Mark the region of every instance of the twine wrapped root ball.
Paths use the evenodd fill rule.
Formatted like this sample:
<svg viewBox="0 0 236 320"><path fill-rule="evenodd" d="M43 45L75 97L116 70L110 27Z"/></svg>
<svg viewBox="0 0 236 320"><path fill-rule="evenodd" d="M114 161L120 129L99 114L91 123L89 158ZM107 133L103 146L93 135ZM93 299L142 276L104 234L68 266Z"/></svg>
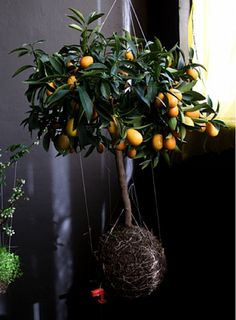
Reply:
<svg viewBox="0 0 236 320"><path fill-rule="evenodd" d="M105 285L110 292L120 297L127 298L137 298L149 295L158 288L163 278L166 267L166 260L164 250L156 237L149 230L136 226L131 227L118 227L114 230L106 233L101 237L99 253L99 259L102 264L105 277Z"/></svg>

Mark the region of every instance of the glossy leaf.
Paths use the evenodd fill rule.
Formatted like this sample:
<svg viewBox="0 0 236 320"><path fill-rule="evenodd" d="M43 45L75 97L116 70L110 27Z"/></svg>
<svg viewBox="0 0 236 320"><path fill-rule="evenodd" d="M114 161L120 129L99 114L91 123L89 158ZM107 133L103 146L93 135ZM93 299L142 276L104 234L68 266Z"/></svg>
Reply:
<svg viewBox="0 0 236 320"><path fill-rule="evenodd" d="M102 81L101 84L100 88L102 96L106 99L108 99L111 93L111 91L109 83L106 81Z"/></svg>
<svg viewBox="0 0 236 320"><path fill-rule="evenodd" d="M84 87L80 86L75 90L79 93L79 95L80 101L83 108L87 117L88 121L90 121L92 117L93 111L93 103Z"/></svg>
<svg viewBox="0 0 236 320"><path fill-rule="evenodd" d="M62 89L64 90L55 91L52 95L48 97L47 102L48 106L49 105L55 104L55 103L60 101L61 100L71 91L67 90L66 90Z"/></svg>
<svg viewBox="0 0 236 320"><path fill-rule="evenodd" d="M35 66L31 65L25 65L16 70L16 72L11 76L14 77L24 71L30 68L33 68Z"/></svg>
<svg viewBox="0 0 236 320"><path fill-rule="evenodd" d="M82 32L83 31L82 27L81 27L77 24L69 24L69 27L78 31Z"/></svg>
<svg viewBox="0 0 236 320"><path fill-rule="evenodd" d="M102 13L92 12L89 17L87 23L90 24L96 20L97 20L105 14Z"/></svg>
<svg viewBox="0 0 236 320"><path fill-rule="evenodd" d="M69 10L73 12L79 19L81 22L85 23L85 19L82 13L78 10L73 8L69 8Z"/></svg>

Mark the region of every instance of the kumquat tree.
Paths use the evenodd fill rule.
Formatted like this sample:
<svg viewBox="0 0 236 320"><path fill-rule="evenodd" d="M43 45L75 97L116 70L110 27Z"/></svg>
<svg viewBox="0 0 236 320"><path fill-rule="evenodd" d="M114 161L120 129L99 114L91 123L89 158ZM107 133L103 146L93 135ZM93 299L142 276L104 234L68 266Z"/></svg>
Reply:
<svg viewBox="0 0 236 320"><path fill-rule="evenodd" d="M13 76L29 69L33 71L24 82L28 87L25 93L30 107L27 116L22 122L31 132L35 131L43 143L43 147L48 150L51 144L55 147L59 155L65 156L83 151L87 157L95 150L100 153L108 150L115 155L125 214L125 230L135 228L132 224L132 213L128 190L125 180L125 172L123 160L125 156L134 159L138 159L142 168L149 166L156 167L161 156L170 162L173 153L181 151L184 144L188 143L186 136L188 131L200 131L204 134L214 137L218 134L220 129L225 124L220 120L216 119L219 107L214 108L211 99L193 89L200 78L202 65L193 62L193 51L191 51L187 62L178 44L170 50L165 49L157 37L147 43L144 39L135 37L126 31L121 36L115 33L106 38L101 32L100 26L93 27L95 21L102 17L102 13L92 12L87 18L78 10L71 8L69 17L74 21L68 26L80 33L80 39L78 44L66 45L55 53L49 54L39 48L40 41L12 50L20 57L29 53L34 63L20 67ZM158 285L160 279L155 279L155 284L151 286L149 277L146 284L141 283L139 293L133 295L148 294ZM123 285L117 280L118 286L126 289L124 296L130 296L130 279ZM156 258L160 261L164 260L163 252L158 244L158 254ZM107 252L103 253L103 263L105 264ZM158 263L158 269L164 269L162 263ZM152 268L148 267L145 269L147 274ZM109 269L108 273L110 278L113 271Z"/></svg>

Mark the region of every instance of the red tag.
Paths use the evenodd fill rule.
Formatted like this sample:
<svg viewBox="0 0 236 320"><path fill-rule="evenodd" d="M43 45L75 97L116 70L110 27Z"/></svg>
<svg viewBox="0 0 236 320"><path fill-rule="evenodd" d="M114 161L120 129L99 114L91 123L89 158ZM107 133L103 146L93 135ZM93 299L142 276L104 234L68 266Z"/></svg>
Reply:
<svg viewBox="0 0 236 320"><path fill-rule="evenodd" d="M98 302L101 304L105 304L107 302L104 297L105 293L104 289L102 288L98 288L91 291L91 296L94 297L98 297Z"/></svg>

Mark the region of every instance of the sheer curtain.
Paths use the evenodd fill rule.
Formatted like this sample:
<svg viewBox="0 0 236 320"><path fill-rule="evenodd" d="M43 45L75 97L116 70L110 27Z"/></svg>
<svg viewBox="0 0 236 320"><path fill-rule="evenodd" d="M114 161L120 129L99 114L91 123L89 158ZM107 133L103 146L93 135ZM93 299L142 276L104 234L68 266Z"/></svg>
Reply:
<svg viewBox="0 0 236 320"><path fill-rule="evenodd" d="M189 22L189 47L195 48L195 57L194 61L201 63L206 67L207 71L201 70L202 85L202 90L211 97L216 107L218 100L220 104L219 118L223 120L230 126L235 126L236 91L236 25L235 21L236 1L232 0L217 1L213 0L193 0L193 4L192 11Z"/></svg>

